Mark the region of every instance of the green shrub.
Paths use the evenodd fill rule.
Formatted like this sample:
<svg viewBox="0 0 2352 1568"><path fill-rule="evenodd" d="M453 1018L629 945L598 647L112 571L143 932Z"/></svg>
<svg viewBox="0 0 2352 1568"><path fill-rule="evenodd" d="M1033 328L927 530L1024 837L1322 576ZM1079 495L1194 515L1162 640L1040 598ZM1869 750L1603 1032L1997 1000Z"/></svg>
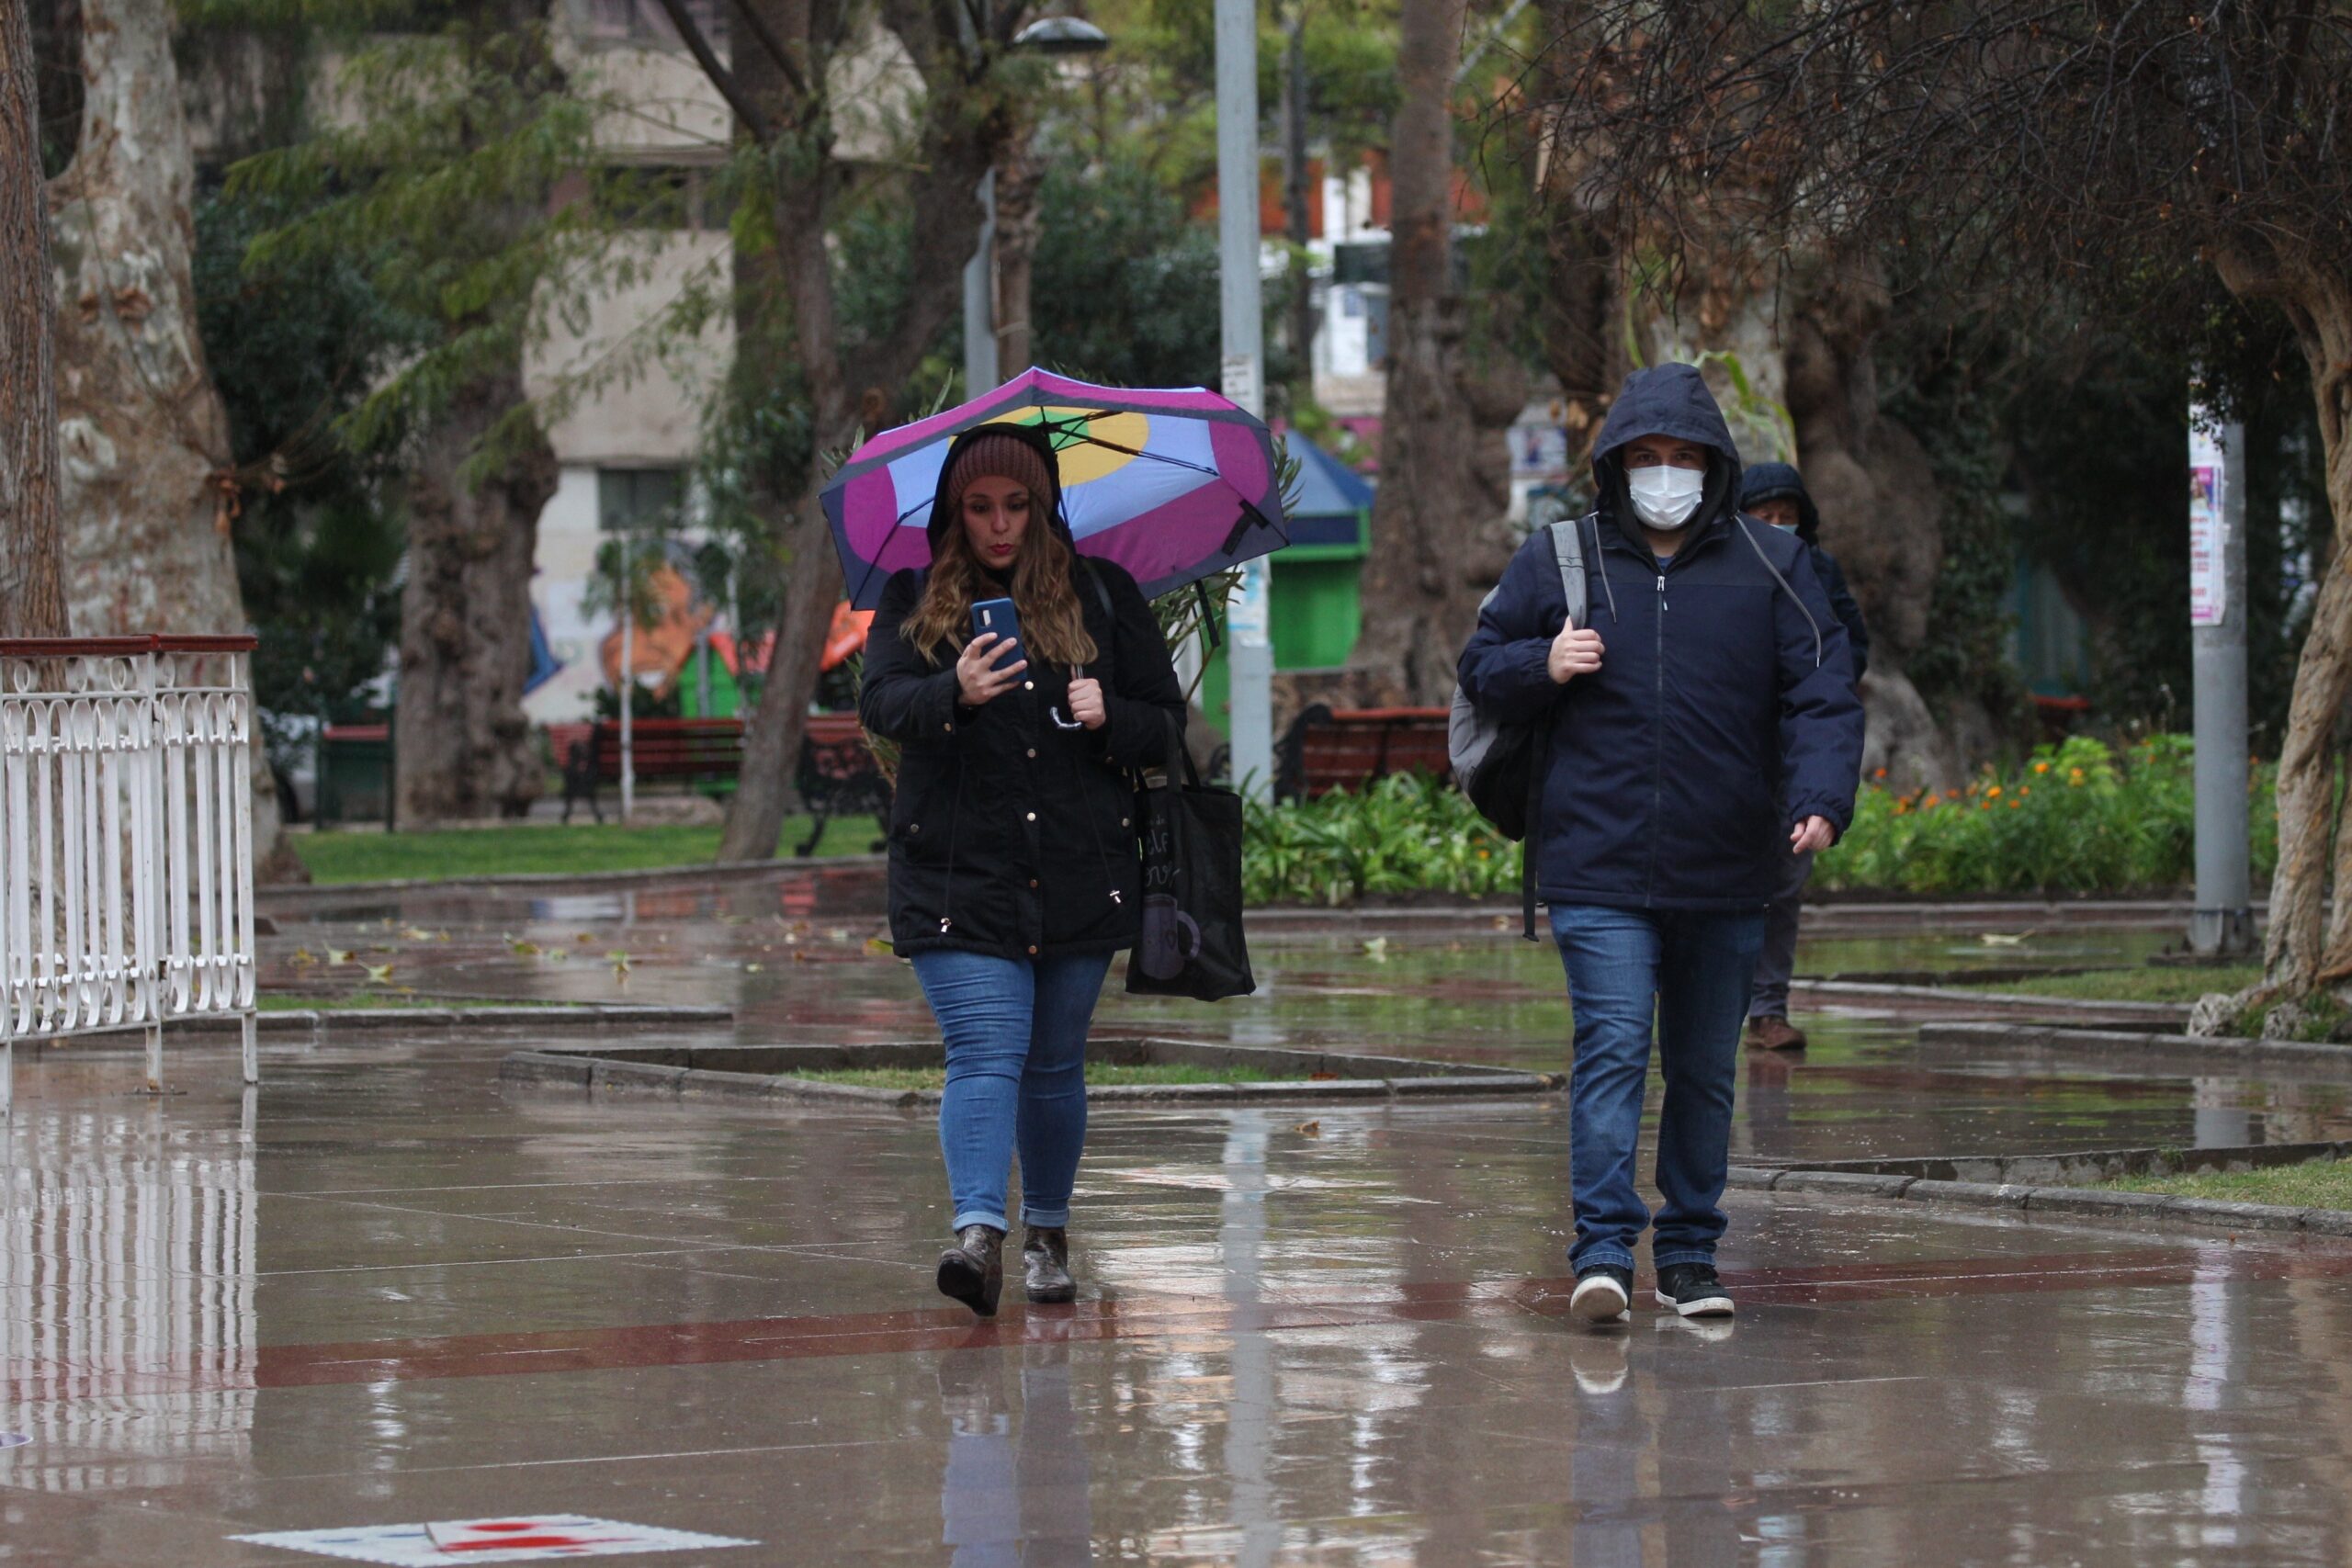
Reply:
<svg viewBox="0 0 2352 1568"><path fill-rule="evenodd" d="M1922 894L2083 893L2173 886L2193 874L2194 815L2193 748L2188 736L2160 735L2134 744L2120 754L2098 739L2082 736L2038 748L2024 764L2006 773L1991 770L1961 791L1896 793L1872 783L1860 793L1853 829L1817 862L1815 881L1823 887L1883 889ZM2267 877L2277 857L2272 769L2257 762L2253 765L2253 852L2256 877Z"/></svg>
<svg viewBox="0 0 2352 1568"><path fill-rule="evenodd" d="M2188 737L2161 734L2118 751L2087 736L2043 746L2007 774L1990 769L1962 791L1895 793L1871 782L1859 796L1854 828L1815 865L1816 886L1937 895L2109 892L2176 886L2193 875L2193 750ZM1316 801L1250 807L1244 873L1250 902L1340 906L1369 896L1424 894L1482 897L1518 891L1519 849L1493 830L1459 793L1423 775L1383 778L1359 793L1335 792ZM2254 869L2267 880L2277 860L2273 768L2256 762L2252 773Z"/></svg>
<svg viewBox="0 0 2352 1568"><path fill-rule="evenodd" d="M1340 906L1369 896L1428 893L1474 897L1517 890L1520 867L1519 849L1493 829L1459 792L1421 773L1380 778L1357 795L1340 790L1312 801L1249 807L1244 863L1245 895L1250 903L1304 903Z"/></svg>

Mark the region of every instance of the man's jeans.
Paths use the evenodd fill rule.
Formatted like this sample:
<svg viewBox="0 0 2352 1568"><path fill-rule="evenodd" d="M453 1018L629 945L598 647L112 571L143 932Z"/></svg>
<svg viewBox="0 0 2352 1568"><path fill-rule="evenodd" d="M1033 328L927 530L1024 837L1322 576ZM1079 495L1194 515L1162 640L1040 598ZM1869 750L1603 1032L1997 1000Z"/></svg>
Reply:
<svg viewBox="0 0 2352 1568"><path fill-rule="evenodd" d="M1665 1087L1655 1177L1664 1201L1656 1217L1654 1265L1711 1261L1726 1221L1718 1205L1725 1181L1740 1028L1762 939L1763 912L1645 911L1574 905L1553 907L1551 919L1566 967L1574 1017L1570 1154L1577 1238L1569 1256L1574 1269L1604 1263L1632 1269L1634 1246L1652 1216L1635 1189L1636 1156L1655 1016Z"/></svg>
<svg viewBox="0 0 2352 1568"><path fill-rule="evenodd" d="M946 1043L946 1078L938 1124L954 1207L954 1230L980 1223L1006 1232L1009 1167L1017 1142L1021 1166L1023 1223L1041 1227L1064 1226L1087 1128L1082 1055L1089 1026L1111 960L1106 953L1027 962L951 949L914 954L911 963Z"/></svg>
<svg viewBox="0 0 2352 1568"><path fill-rule="evenodd" d="M1762 949L1756 969L1747 1012L1749 1018L1786 1017L1789 1010L1789 989L1793 972L1803 897L1813 867L1814 854L1809 852L1786 854L1781 864L1781 885L1767 910Z"/></svg>

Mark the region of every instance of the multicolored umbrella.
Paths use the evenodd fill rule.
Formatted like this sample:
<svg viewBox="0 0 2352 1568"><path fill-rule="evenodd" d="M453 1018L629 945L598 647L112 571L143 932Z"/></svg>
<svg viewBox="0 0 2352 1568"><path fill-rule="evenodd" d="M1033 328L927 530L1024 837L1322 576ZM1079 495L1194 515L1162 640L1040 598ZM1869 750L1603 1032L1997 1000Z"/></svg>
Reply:
<svg viewBox="0 0 2352 1568"><path fill-rule="evenodd" d="M1121 389L1095 386L1032 368L979 399L924 420L882 433L861 446L824 491L822 499L844 570L851 603L861 609L874 607L892 572L929 563L927 529L943 465L954 438L978 424L1042 426L1057 451L1064 513L1079 553L1119 564L1153 598L1288 543L1272 439L1264 423L1220 396L1204 389Z"/></svg>

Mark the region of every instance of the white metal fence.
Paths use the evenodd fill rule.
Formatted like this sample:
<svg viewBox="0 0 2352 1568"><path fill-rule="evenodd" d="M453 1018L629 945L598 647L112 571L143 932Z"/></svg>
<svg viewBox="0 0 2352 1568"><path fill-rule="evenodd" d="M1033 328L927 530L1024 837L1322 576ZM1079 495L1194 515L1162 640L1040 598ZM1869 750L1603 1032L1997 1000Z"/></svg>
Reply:
<svg viewBox="0 0 2352 1568"><path fill-rule="evenodd" d="M150 1088L161 1087L161 1024L207 1015L241 1019L244 1081L257 1079L251 769L255 739L249 637L146 637L116 638L0 639L0 1113L8 1108L13 1041L144 1029Z"/></svg>

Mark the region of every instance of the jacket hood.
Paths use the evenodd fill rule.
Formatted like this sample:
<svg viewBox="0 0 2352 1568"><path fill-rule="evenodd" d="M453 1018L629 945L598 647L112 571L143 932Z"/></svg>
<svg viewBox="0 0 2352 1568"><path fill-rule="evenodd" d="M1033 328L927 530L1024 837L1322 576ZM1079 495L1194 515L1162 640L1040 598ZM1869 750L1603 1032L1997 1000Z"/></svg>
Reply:
<svg viewBox="0 0 2352 1568"><path fill-rule="evenodd" d="M1758 504L1779 499L1794 499L1799 513L1797 536L1808 545L1818 544L1820 516L1797 468L1779 461L1758 464L1744 471L1739 492L1739 509L1751 512Z"/></svg>
<svg viewBox="0 0 2352 1568"><path fill-rule="evenodd" d="M1733 509L1741 490L1741 467L1736 447L1718 405L1696 365L1674 363L1632 373L1611 409L1592 452L1592 472L1601 506L1622 520L1621 526L1634 527L1621 449L1644 435L1660 434L1705 446L1712 451L1702 502L1685 530L1691 538Z"/></svg>
<svg viewBox="0 0 2352 1568"><path fill-rule="evenodd" d="M1008 435L1034 447L1043 458L1052 487L1046 512L1051 524L1068 542L1074 543L1063 509L1057 458L1050 439L1039 426L989 423L977 425L959 434L950 445L941 467L925 533L935 558L945 527L953 521L947 488L957 462L972 443L983 435Z"/></svg>

